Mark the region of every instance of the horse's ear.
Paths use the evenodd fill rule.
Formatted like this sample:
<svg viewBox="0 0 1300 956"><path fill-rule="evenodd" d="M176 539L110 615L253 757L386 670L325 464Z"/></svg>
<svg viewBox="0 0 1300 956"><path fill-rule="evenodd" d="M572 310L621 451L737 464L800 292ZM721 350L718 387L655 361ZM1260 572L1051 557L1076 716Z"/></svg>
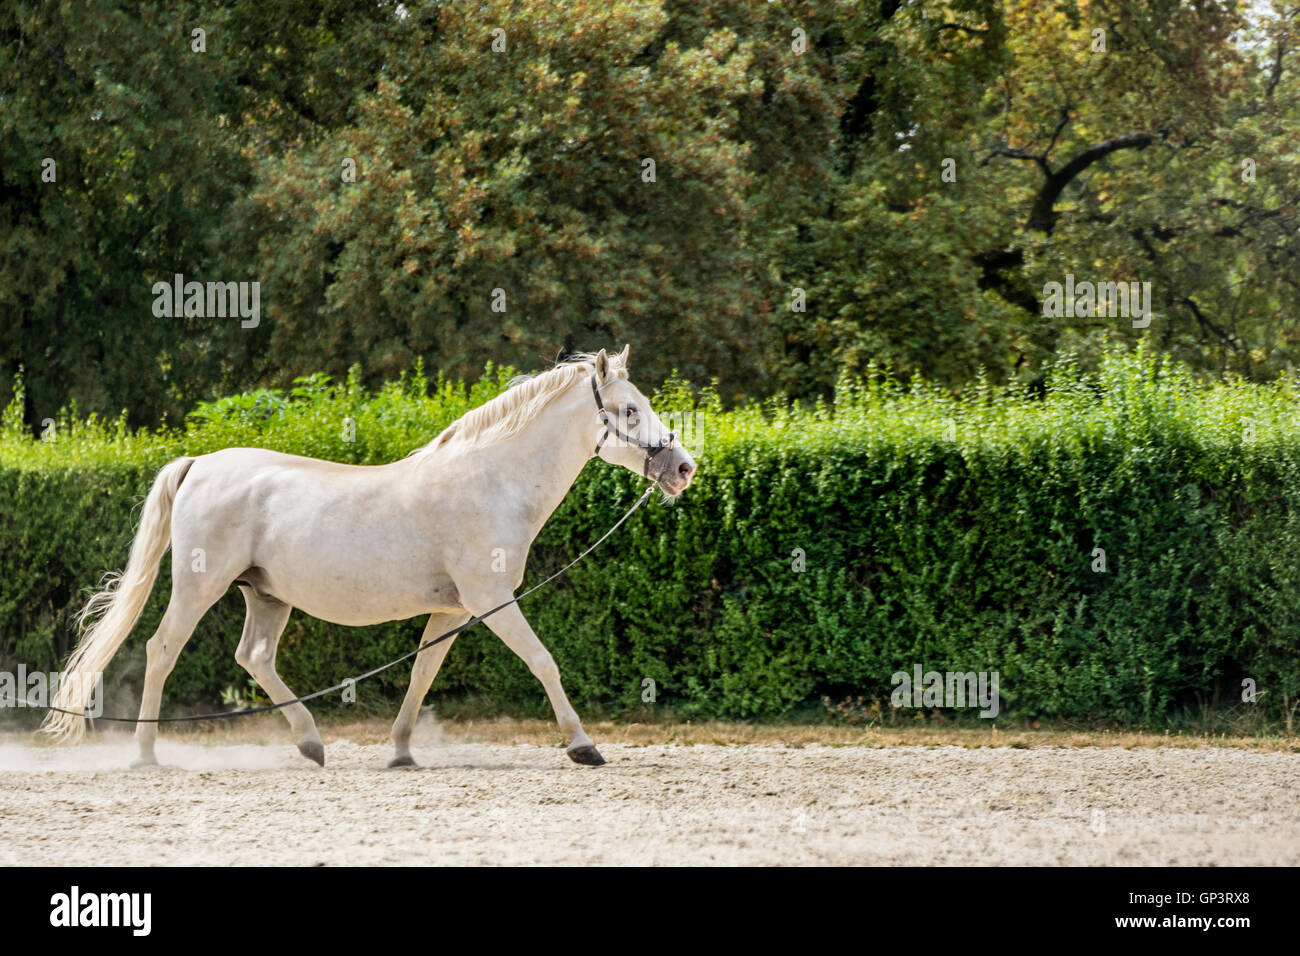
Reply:
<svg viewBox="0 0 1300 956"><path fill-rule="evenodd" d="M602 348L597 354L595 362L595 371L598 382L603 383L606 381L609 371L609 360L605 349Z"/></svg>
<svg viewBox="0 0 1300 956"><path fill-rule="evenodd" d="M626 344L619 357L621 367L625 370L628 368L628 364L630 349L630 344Z"/></svg>

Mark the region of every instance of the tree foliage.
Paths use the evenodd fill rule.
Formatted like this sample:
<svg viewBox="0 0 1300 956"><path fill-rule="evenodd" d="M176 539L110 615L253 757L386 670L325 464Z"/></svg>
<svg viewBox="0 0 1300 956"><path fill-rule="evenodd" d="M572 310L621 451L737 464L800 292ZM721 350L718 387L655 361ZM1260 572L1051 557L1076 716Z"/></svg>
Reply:
<svg viewBox="0 0 1300 956"><path fill-rule="evenodd" d="M262 0L164 5L63 0L0 7L0 376L26 369L29 424L67 404L145 424L178 419L194 401L360 364L372 386L423 359L453 376L475 375L489 359L535 369L566 350L633 341L648 380L679 370L698 381L718 377L726 401L777 393L828 394L840 373L877 365L962 388L984 368L992 379L1038 381L1053 354L1069 349L1094 362L1109 342L1139 338L1203 371L1266 379L1294 366L1292 344L1300 332L1297 8L1291 0L1246 6L1222 0L879 0L486 1L475 4ZM155 318L152 285L178 274L197 281L259 281L263 313L256 329L224 317ZM1118 317L1045 317L1043 287L1069 273L1082 280L1151 282L1155 319L1144 329Z"/></svg>

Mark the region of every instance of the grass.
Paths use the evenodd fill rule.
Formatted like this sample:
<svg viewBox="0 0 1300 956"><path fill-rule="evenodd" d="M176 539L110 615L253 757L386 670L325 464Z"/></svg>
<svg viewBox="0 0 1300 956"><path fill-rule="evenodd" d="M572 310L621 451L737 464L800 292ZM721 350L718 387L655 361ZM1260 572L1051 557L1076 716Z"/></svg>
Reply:
<svg viewBox="0 0 1300 956"><path fill-rule="evenodd" d="M1282 733L1233 735L1207 732L1150 732L1077 728L1065 726L1000 726L963 727L941 726L854 726L814 724L667 721L639 723L599 720L583 724L595 742L640 746L663 745L780 746L797 749L809 746L842 747L937 747L1039 749L1067 748L1182 749L1236 749L1260 752L1300 753L1300 736ZM435 719L426 713L416 734L427 735L433 727L442 741L514 745L561 745L565 742L553 720L522 718ZM278 715L262 715L237 721L166 729L164 737L214 744L252 743L268 745L292 743L289 730ZM388 717L327 719L317 721L326 743L343 739L367 746L387 742L392 720ZM40 735L7 733L10 742L43 743Z"/></svg>

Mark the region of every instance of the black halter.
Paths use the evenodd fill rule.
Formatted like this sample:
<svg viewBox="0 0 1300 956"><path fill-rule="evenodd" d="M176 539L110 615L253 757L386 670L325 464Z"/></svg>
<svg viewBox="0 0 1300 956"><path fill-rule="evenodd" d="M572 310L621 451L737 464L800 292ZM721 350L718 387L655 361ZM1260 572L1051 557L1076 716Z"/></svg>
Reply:
<svg viewBox="0 0 1300 956"><path fill-rule="evenodd" d="M619 439L647 451L642 475L649 480L649 468L654 458L661 452L671 447L677 437L676 432L669 431L666 438L654 443L639 440L623 432L611 418L601 399L597 377L594 371L590 382L600 418L605 428L593 452L598 455L607 438L612 434ZM662 478L662 472L658 477Z"/></svg>

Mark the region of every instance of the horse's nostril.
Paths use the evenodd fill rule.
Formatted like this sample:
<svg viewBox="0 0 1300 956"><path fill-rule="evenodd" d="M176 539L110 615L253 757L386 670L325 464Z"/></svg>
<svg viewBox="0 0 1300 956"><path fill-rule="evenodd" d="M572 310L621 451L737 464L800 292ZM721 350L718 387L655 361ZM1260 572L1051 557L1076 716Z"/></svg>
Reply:
<svg viewBox="0 0 1300 956"><path fill-rule="evenodd" d="M692 464L684 462L679 467L679 474L684 479L689 478L695 470Z"/></svg>

